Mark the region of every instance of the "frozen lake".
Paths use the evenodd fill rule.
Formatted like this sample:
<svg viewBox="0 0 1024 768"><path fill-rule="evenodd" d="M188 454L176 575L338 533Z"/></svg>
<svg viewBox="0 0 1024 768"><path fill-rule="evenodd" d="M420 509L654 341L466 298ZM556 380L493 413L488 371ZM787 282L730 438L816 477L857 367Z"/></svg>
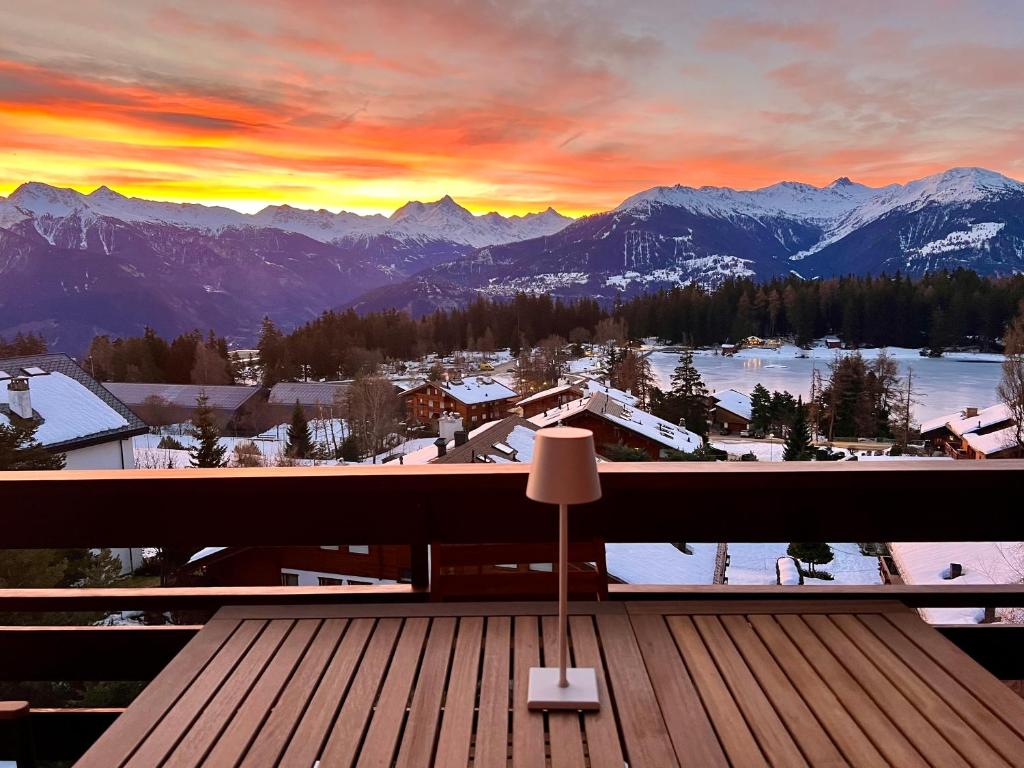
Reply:
<svg viewBox="0 0 1024 768"><path fill-rule="evenodd" d="M1001 355L952 353L944 358L923 358L914 350L891 348L887 350L900 364L900 375L905 377L908 365L912 367L918 403L914 415L919 421L954 412L970 405L984 407L998 402L995 390L1001 375ZM758 382L770 391L783 390L808 398L812 372L815 367L821 370L823 379L828 380L828 365L836 355L846 353L821 347L808 351L809 358L798 358L799 348L786 345L777 350L761 349L745 349L731 357L718 355L708 351L695 351L694 361L709 391L732 388L748 394ZM671 375L678 362L678 352L653 352L650 357L651 366L659 387L669 389ZM874 358L880 350L867 349L860 352L867 359Z"/></svg>

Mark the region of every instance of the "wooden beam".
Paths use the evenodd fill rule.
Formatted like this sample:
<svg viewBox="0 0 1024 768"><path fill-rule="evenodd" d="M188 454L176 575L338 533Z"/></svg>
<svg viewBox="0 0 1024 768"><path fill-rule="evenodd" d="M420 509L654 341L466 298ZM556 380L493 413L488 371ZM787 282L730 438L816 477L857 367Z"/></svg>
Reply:
<svg viewBox="0 0 1024 768"><path fill-rule="evenodd" d="M0 627L0 680L31 681L150 680L178 653L201 627L197 626L8 626Z"/></svg>
<svg viewBox="0 0 1024 768"><path fill-rule="evenodd" d="M653 585L609 584L609 599L634 601L639 600L707 600L725 602L750 600L801 601L818 598L830 601L897 600L911 607L1024 607L1024 584L966 585L962 586L932 585L892 585L824 586L812 585L790 586L766 585Z"/></svg>
<svg viewBox="0 0 1024 768"><path fill-rule="evenodd" d="M558 517L546 506L524 498L528 468L508 465L359 466L336 467L198 470L187 472L160 470L2 473L0 491L6 509L32 511L5 518L4 545L11 548L195 544L198 531L204 544L245 546L308 545L343 542L384 544L533 542L555 540ZM1020 535L1015 518L978 501L1018 492L1024 481L1024 461L1002 460L981 462L803 463L611 463L601 466L603 500L571 511L572 536L615 542L676 541L775 541L783 534L788 539L846 541L961 541L1010 540ZM296 498L321 500L282 523L281 510L288 510ZM139 515L135 499L146 499L147 514Z"/></svg>
<svg viewBox="0 0 1024 768"><path fill-rule="evenodd" d="M429 593L408 584L362 585L327 587L208 587L24 589L0 589L0 612L83 612L131 610L160 612L174 610L214 611L224 605L303 604L366 602L420 602L429 599Z"/></svg>

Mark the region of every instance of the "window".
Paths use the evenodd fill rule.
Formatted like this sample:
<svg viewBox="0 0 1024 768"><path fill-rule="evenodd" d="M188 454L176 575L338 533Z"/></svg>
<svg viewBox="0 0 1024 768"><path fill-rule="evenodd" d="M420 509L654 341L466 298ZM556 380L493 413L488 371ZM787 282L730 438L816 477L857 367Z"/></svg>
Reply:
<svg viewBox="0 0 1024 768"><path fill-rule="evenodd" d="M298 586L298 574L293 573L281 572L281 582L282 586Z"/></svg>
<svg viewBox="0 0 1024 768"><path fill-rule="evenodd" d="M345 584L344 580L339 578L326 577L320 576L322 577L318 577L318 586L340 586Z"/></svg>
<svg viewBox="0 0 1024 768"><path fill-rule="evenodd" d="M369 545L349 545L348 548L349 553L352 554L369 555Z"/></svg>

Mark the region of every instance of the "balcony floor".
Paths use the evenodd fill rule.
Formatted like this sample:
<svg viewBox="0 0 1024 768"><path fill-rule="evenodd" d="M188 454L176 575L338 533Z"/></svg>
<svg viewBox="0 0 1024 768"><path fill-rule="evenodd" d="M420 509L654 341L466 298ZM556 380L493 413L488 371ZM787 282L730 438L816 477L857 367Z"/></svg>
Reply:
<svg viewBox="0 0 1024 768"><path fill-rule="evenodd" d="M899 603L886 601L840 602L680 601L579 603L571 606L570 631L572 663L597 668L602 708L595 713L536 713L526 709L527 669L557 659L555 605L548 603L251 606L223 608L165 669L78 763L83 766L236 765L359 766L541 766L807 765L1024 765L1024 701Z"/></svg>

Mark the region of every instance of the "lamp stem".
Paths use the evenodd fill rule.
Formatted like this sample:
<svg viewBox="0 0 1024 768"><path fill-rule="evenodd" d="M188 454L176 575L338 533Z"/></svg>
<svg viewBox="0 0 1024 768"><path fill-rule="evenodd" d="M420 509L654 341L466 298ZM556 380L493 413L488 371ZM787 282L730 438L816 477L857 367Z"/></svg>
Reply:
<svg viewBox="0 0 1024 768"><path fill-rule="evenodd" d="M559 639L559 686L563 688L568 687L567 672L567 659L568 651L567 630L568 568L568 511L567 504L559 504Z"/></svg>

